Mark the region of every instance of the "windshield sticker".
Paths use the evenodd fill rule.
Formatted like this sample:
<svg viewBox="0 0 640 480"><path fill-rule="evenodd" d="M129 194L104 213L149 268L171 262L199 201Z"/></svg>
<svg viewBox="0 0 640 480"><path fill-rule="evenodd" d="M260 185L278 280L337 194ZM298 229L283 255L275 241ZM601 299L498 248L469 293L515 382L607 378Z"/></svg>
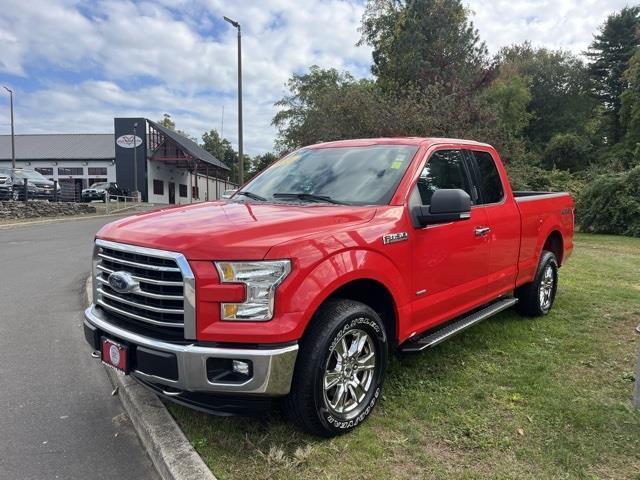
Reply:
<svg viewBox="0 0 640 480"><path fill-rule="evenodd" d="M401 160L396 160L390 164L390 169L399 169L402 167L403 161Z"/></svg>
<svg viewBox="0 0 640 480"><path fill-rule="evenodd" d="M301 158L301 154L300 153L296 153L288 156L280 160L271 166L274 167L281 167L289 165L297 161Z"/></svg>

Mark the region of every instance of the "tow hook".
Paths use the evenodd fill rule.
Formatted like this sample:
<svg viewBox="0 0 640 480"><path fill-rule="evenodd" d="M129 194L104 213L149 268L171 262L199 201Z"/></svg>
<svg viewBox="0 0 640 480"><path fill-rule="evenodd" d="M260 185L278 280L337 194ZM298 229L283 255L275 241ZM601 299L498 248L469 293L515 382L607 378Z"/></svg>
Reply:
<svg viewBox="0 0 640 480"><path fill-rule="evenodd" d="M100 358L101 356L101 352L97 350L91 352L91 357L96 358Z"/></svg>

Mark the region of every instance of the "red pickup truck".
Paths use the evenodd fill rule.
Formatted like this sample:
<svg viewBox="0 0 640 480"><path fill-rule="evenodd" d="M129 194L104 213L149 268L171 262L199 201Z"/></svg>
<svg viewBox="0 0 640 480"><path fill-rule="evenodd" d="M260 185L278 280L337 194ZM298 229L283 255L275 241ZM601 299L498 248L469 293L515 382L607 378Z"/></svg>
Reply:
<svg viewBox="0 0 640 480"><path fill-rule="evenodd" d="M574 202L567 193L513 192L498 154L490 145L464 140L432 138L391 138L332 142L302 148L279 160L228 199L140 214L108 224L96 236L93 265L93 304L85 311L85 337L105 363L132 375L140 382L169 400L213 413L238 414L257 411L281 401L293 420L311 433L329 436L349 431L365 419L379 399L389 355L395 352L416 352L433 346L481 320L513 306L528 316L546 315L554 303L559 269L573 250Z"/></svg>

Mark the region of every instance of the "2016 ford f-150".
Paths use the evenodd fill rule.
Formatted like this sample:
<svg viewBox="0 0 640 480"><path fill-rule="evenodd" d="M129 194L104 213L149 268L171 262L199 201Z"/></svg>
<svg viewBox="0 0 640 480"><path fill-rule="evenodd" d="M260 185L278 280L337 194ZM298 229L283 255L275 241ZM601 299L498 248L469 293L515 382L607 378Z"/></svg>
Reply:
<svg viewBox="0 0 640 480"><path fill-rule="evenodd" d="M279 160L227 199L145 213L108 224L96 236L93 265L93 304L85 311L85 336L104 362L134 376L141 383L173 401L215 413L241 413L260 409L277 399L296 422L310 432L328 436L351 430L368 416L379 399L389 355L396 351L412 352L431 347L462 330L513 305L528 316L545 315L553 305L558 282L558 270L573 250L574 202L566 193L513 192L497 152L490 145L464 140L429 138L395 138L342 141L304 147Z"/></svg>

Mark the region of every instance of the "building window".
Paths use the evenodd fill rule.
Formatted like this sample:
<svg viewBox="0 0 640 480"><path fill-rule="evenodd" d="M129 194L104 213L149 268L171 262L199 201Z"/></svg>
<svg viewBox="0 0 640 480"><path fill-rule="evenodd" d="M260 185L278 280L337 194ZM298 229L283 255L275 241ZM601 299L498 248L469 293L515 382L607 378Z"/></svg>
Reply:
<svg viewBox="0 0 640 480"><path fill-rule="evenodd" d="M192 186L192 198L198 199L199 197L199 190L197 186Z"/></svg>
<svg viewBox="0 0 640 480"><path fill-rule="evenodd" d="M53 176L53 168L51 167L39 167L35 168L35 172L36 171L44 176Z"/></svg>
<svg viewBox="0 0 640 480"><path fill-rule="evenodd" d="M83 175L83 168L81 167L58 167L58 175L61 176L82 175Z"/></svg>
<svg viewBox="0 0 640 480"><path fill-rule="evenodd" d="M188 189L186 184L179 184L179 196L185 198L188 196Z"/></svg>
<svg viewBox="0 0 640 480"><path fill-rule="evenodd" d="M153 193L156 195L164 195L164 182L161 180L153 180Z"/></svg>
<svg viewBox="0 0 640 480"><path fill-rule="evenodd" d="M88 175L95 175L106 176L107 174L107 167L88 167Z"/></svg>

